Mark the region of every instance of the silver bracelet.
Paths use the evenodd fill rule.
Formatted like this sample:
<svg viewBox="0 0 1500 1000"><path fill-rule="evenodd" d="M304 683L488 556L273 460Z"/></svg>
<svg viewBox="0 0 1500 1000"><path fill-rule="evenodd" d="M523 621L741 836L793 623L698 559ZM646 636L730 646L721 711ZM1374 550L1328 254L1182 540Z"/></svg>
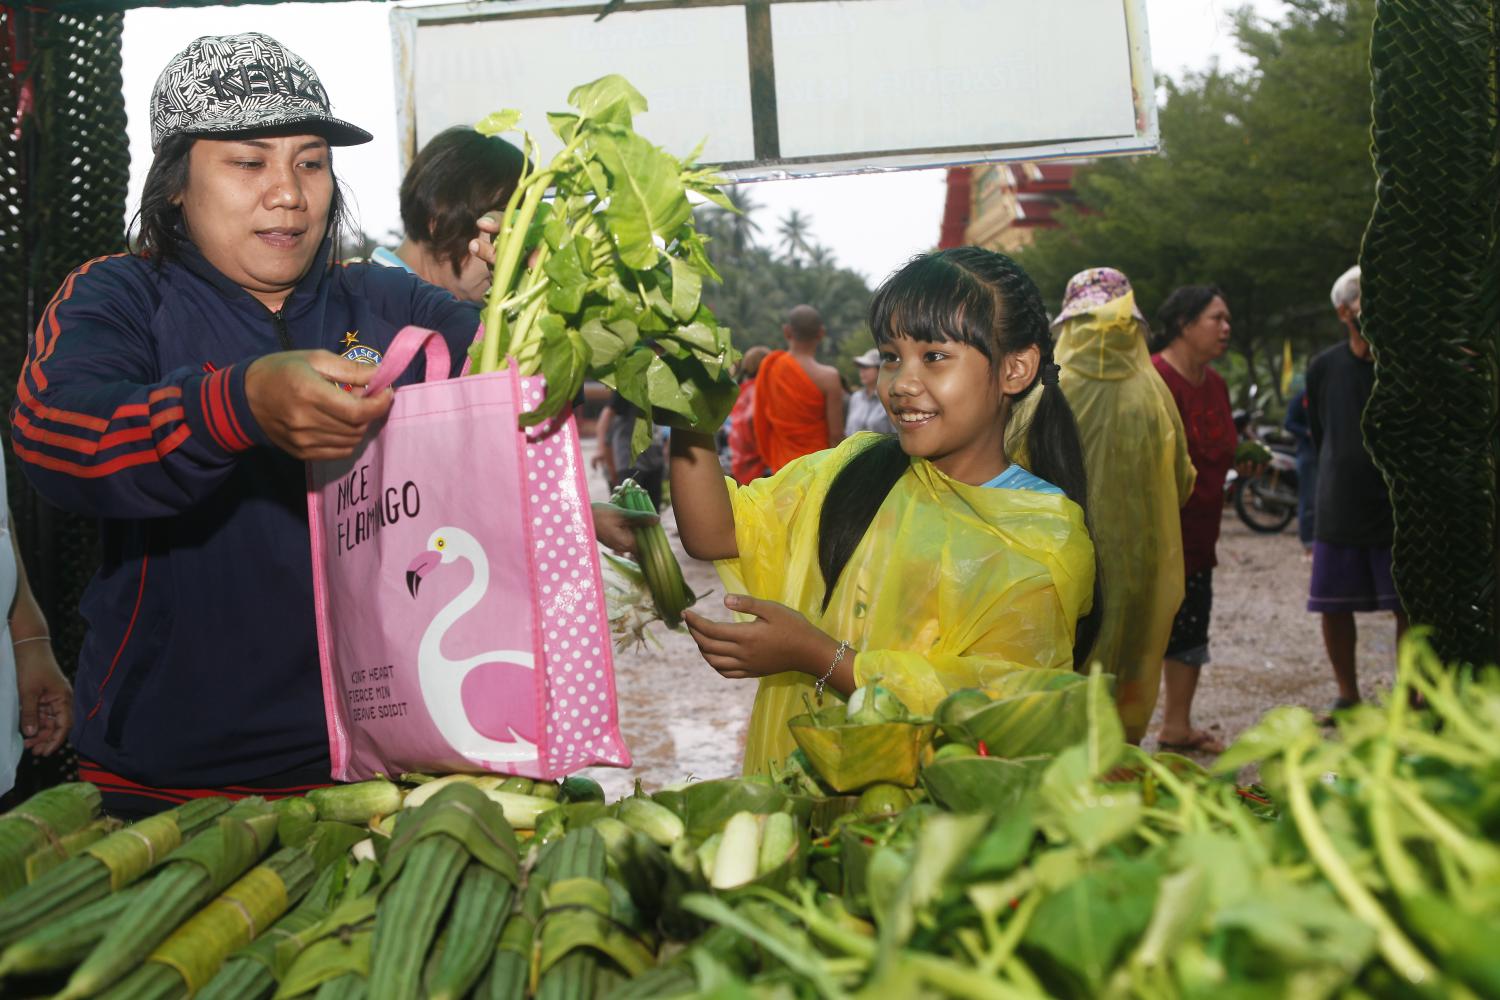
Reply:
<svg viewBox="0 0 1500 1000"><path fill-rule="evenodd" d="M815 688L815 693L817 700L821 704L824 689L827 683L840 664L845 654L851 647L850 642L841 640L831 664L823 676L816 681Z"/></svg>
<svg viewBox="0 0 1500 1000"><path fill-rule="evenodd" d="M51 641L51 635L42 635L16 640L12 642L13 648L26 643L44 641Z"/></svg>

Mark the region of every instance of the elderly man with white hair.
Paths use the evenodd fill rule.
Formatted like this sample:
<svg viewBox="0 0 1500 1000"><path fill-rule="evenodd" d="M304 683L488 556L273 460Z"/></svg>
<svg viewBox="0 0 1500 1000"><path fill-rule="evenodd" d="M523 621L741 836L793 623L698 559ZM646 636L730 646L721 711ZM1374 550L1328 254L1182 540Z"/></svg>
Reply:
<svg viewBox="0 0 1500 1000"><path fill-rule="evenodd" d="M1312 569L1308 610L1321 614L1325 645L1339 691L1332 712L1358 704L1355 613L1388 610L1395 616L1398 639L1408 624L1391 576L1392 513L1387 486L1367 451L1360 421L1375 380L1370 346L1361 333L1360 268L1355 265L1338 278L1331 291L1332 301L1347 338L1317 355L1309 365L1306 378L1309 428L1319 455Z"/></svg>

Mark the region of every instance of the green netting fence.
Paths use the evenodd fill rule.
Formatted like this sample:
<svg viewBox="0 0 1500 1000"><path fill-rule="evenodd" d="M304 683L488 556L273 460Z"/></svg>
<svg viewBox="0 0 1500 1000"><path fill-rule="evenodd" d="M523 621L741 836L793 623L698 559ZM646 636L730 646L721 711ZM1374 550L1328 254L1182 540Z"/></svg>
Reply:
<svg viewBox="0 0 1500 1000"><path fill-rule="evenodd" d="M1496 366L1500 356L1500 84L1496 74L1500 21L1495 0L1454 0L1438 6L1424 0L1383 0L1377 7L1372 52L1377 203L1361 254L1365 333L1375 350L1377 383L1364 419L1367 444L1391 487L1396 526L1393 564L1397 587L1412 621L1435 627L1434 645L1445 658L1484 665L1497 661L1497 428L1500 424Z"/></svg>
<svg viewBox="0 0 1500 1000"><path fill-rule="evenodd" d="M67 14L9 5L0 14L0 120L7 133L0 159L0 298L0 348L6 361L0 381L0 403L8 412L27 339L41 309L69 271L88 258L121 249L129 164L121 70L122 14ZM71 674L85 628L78 609L83 588L98 562L95 524L91 519L61 512L41 502L19 473L7 448L9 498L15 526L34 590L47 613L59 662ZM67 756L37 762L28 756L17 783L17 794L55 782L74 766Z"/></svg>

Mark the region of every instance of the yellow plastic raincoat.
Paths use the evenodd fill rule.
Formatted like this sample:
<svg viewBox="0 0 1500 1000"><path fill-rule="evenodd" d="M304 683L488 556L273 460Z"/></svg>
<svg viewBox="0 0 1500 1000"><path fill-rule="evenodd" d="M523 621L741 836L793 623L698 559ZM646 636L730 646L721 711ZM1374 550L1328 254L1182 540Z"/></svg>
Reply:
<svg viewBox="0 0 1500 1000"><path fill-rule="evenodd" d="M717 564L726 588L793 607L831 636L849 641L856 652L855 677L863 685L876 675L916 713L930 713L951 690L973 686L1018 667L1072 669L1073 629L1091 601L1095 559L1080 507L1061 495L965 485L944 475L925 460L915 459L886 499L840 577L826 613L821 610L824 586L817 559L819 515L827 492L840 468L880 436L861 432L833 449L797 459L774 476L739 488L730 480L739 558ZM761 679L752 715L744 763L746 774L758 773L796 748L785 723L804 711L803 694L813 693L812 679L790 671Z"/></svg>
<svg viewBox="0 0 1500 1000"><path fill-rule="evenodd" d="M1102 610L1099 633L1091 657L1116 677L1115 694L1128 739L1137 741L1144 735L1157 699L1163 658L1172 624L1184 594L1184 564L1179 511L1190 495L1197 475L1188 456L1185 432L1174 399L1149 360L1144 327L1134 316L1134 293L1130 293L1063 322L1053 354L1061 369L1059 382L1079 424L1089 484L1091 530L1099 555ZM1007 426L1007 450L1025 464L1019 440L1030 420L1029 406Z"/></svg>

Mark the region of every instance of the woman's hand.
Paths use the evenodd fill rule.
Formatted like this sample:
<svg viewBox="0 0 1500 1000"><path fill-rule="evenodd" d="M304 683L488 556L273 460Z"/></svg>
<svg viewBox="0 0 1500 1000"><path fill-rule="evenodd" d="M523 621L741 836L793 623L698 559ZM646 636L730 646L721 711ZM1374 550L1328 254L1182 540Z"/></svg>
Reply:
<svg viewBox="0 0 1500 1000"><path fill-rule="evenodd" d="M370 424L386 415L393 403L393 393L388 390L370 397L342 390L339 384L365 386L374 376L376 367L356 363L323 350L298 350L267 355L252 361L245 377L245 390L254 417L275 445L299 460L335 460L348 457L360 445Z"/></svg>
<svg viewBox="0 0 1500 1000"><path fill-rule="evenodd" d="M499 233L501 213L497 210L484 214L475 224L479 235L469 242L469 252L493 269L496 257L496 250L493 238Z"/></svg>
<svg viewBox="0 0 1500 1000"><path fill-rule="evenodd" d="M659 523L658 514L630 510L605 502L593 502L592 507L596 537L599 541L615 552L634 557L637 553L635 529Z"/></svg>
<svg viewBox="0 0 1500 1000"><path fill-rule="evenodd" d="M24 746L34 754L47 757L60 748L70 732L72 723L72 689L59 667L49 641L22 642L14 648L20 711L20 719Z"/></svg>
<svg viewBox="0 0 1500 1000"><path fill-rule="evenodd" d="M735 679L756 678L792 670L821 678L832 664L840 644L811 623L799 612L783 604L730 593L723 602L730 610L755 616L750 622L715 622L688 610L682 615L705 660L724 677ZM839 665L839 673L847 672L852 681L853 654L846 653ZM842 690L832 677L829 685Z"/></svg>

